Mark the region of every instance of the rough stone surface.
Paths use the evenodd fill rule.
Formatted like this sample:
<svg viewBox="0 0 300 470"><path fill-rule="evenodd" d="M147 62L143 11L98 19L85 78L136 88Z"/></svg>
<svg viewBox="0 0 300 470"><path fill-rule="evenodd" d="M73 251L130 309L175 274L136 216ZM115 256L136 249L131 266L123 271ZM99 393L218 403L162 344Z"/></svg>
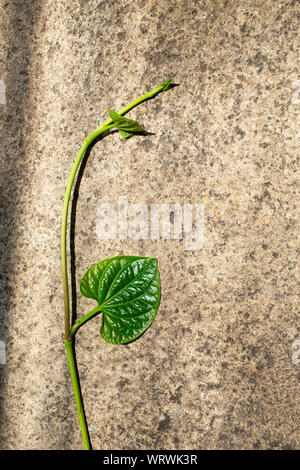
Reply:
<svg viewBox="0 0 300 470"><path fill-rule="evenodd" d="M136 342L122 347L106 344L99 336L100 316L78 331L76 346L78 364L93 448L101 449L299 449L299 370L297 345L300 335L297 315L299 226L296 217L297 132L299 128L299 2L290 0L210 0L191 1L181 0L41 1L1 1L0 78L5 83L6 103L1 105L1 197L0 230L1 252L0 338L6 349L6 363L0 365L1 449L82 449L82 445L63 342L63 304L60 267L60 218L65 186L75 157L85 137L107 119L107 109L119 109L173 75L177 87L132 110L128 116L139 120L152 135L123 140L115 133L94 145L85 166L76 207L75 258L76 285L91 263L122 253L158 256L163 289L160 310L153 326ZM116 207L121 196L126 196L129 203L204 204L205 234L203 249L191 251L185 249L186 240L137 240L127 239L101 240L96 234L98 205L108 201ZM81 298L77 288L77 318L95 304Z"/></svg>

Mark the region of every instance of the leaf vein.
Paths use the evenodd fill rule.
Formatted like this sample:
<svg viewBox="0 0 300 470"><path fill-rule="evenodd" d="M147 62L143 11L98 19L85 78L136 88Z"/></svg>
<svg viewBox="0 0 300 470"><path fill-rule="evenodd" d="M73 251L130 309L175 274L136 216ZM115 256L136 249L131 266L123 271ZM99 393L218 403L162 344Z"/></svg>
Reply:
<svg viewBox="0 0 300 470"><path fill-rule="evenodd" d="M121 293L126 287L140 277L148 267L150 265L151 261L151 260L146 264L144 265L142 269L127 285L123 287L112 296L109 298L110 302L115 297ZM113 281L107 294L102 305L105 305L105 303L108 299L108 297L111 290L116 279L118 274L126 268L130 263L128 263L121 269L123 270L118 271L117 275L115 276Z"/></svg>

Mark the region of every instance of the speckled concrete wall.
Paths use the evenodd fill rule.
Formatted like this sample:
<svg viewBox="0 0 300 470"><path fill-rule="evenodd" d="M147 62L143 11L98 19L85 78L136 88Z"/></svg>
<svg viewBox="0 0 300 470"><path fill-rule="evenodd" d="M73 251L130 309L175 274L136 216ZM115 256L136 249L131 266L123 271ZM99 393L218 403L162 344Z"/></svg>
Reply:
<svg viewBox="0 0 300 470"><path fill-rule="evenodd" d="M299 126L300 99L298 23L299 5L297 1L251 0L180 0L56 1L1 1L0 76L1 86L1 253L0 339L6 350L2 355L0 391L2 449L82 449L82 445L63 342L63 305L60 268L60 218L65 186L72 164L85 137L107 119L107 109L119 109L171 76L180 85L131 111L129 117L136 118L152 135L123 140L115 133L94 146L84 168L76 209L74 275L77 283L88 267L101 259L125 253L159 257L162 284L162 298L159 313L152 327L138 341L126 346L111 346L99 337L100 316L77 333L76 352L91 437L94 449L278 449L299 447L299 322L297 318L297 248L299 244L296 208L297 130ZM200 250L186 250L185 239L103 240L97 236L97 206L108 201L115 206L124 195L129 204L204 204L204 244ZM77 294L77 318L95 304Z"/></svg>

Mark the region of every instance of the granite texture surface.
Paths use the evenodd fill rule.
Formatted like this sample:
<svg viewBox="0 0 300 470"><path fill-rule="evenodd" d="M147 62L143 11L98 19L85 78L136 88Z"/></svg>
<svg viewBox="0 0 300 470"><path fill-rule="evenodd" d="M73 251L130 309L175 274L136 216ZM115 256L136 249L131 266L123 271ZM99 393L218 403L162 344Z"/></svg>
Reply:
<svg viewBox="0 0 300 470"><path fill-rule="evenodd" d="M36 1L0 1L0 79L5 85L5 96L1 102L1 173L0 246L1 252L0 339L6 353L0 364L0 449L82 449L82 445L63 341L63 303L60 266L60 219L65 186L75 157L85 137L107 119L107 109L117 110L172 76L179 86L133 109L128 116L139 121L151 135L122 140L116 132L95 145L86 160L73 210L75 259L73 276L77 284L90 264L118 254L134 254L158 257L162 283L162 297L159 313L152 327L137 341L125 346L111 346L99 337L100 316L78 331L76 343L77 358L90 433L94 449L299 449L299 378L300 338L298 308L299 278L299 235L297 185L300 96L299 67L299 2L291 0L186 0ZM123 196L129 204L202 204L204 208L204 243L202 249L186 250L186 239L100 239L97 234L98 206L109 201L115 208ZM77 319L96 304L80 297L78 289L73 300Z"/></svg>

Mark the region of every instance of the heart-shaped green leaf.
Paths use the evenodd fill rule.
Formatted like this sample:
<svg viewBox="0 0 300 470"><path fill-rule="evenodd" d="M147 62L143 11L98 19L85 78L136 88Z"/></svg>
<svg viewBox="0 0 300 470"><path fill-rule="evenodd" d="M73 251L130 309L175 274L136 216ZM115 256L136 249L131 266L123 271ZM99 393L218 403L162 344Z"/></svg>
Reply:
<svg viewBox="0 0 300 470"><path fill-rule="evenodd" d="M160 282L158 266L155 258L132 256L118 256L100 262L90 267L81 280L80 285L81 294L86 297L95 299L99 305L99 309L103 314L100 332L103 339L111 344L122 344L130 342L140 336L152 323L158 311L160 300Z"/></svg>

